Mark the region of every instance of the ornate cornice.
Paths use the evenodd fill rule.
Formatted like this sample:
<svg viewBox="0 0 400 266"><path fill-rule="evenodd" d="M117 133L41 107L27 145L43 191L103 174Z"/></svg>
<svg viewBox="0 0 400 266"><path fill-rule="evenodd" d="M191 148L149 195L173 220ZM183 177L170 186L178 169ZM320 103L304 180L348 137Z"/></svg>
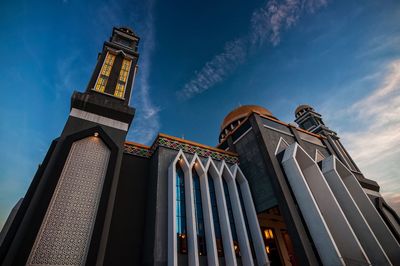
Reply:
<svg viewBox="0 0 400 266"><path fill-rule="evenodd" d="M158 147L163 147L175 150L181 150L186 153L192 154L196 154L202 157L210 157L215 160L225 161L228 163L238 163L238 155L234 153L207 146L197 143L181 139L163 134L159 134L154 142L151 147L136 143L130 142L124 142L124 152L128 154L134 155L147 158L150 158L154 152Z"/></svg>

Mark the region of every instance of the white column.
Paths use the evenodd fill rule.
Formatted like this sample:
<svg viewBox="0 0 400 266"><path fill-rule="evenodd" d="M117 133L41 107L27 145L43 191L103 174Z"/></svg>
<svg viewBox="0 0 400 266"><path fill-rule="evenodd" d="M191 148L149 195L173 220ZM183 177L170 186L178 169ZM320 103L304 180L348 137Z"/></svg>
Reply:
<svg viewBox="0 0 400 266"><path fill-rule="evenodd" d="M288 180L300 209L308 228L312 238L323 264L335 266L340 265L345 265L345 264L326 224L315 200L309 188L295 157L298 144L294 143L287 148L283 156L282 164Z"/></svg>
<svg viewBox="0 0 400 266"><path fill-rule="evenodd" d="M234 218L234 221L236 229L236 233L238 237L239 244L242 261L243 265L250 266L254 265L254 263L251 252L250 244L248 238L246 227L242 212L240 200L236 186L235 180L233 176L225 162L223 160L221 171L222 178L224 178L227 183L229 193L230 201Z"/></svg>
<svg viewBox="0 0 400 266"><path fill-rule="evenodd" d="M339 160L335 156L331 156L322 161L322 170L330 186L353 228L364 247L371 261L375 265L390 265L389 259L395 265L400 265L400 246L363 190L360 184L350 170Z"/></svg>
<svg viewBox="0 0 400 266"><path fill-rule="evenodd" d="M177 266L177 239L176 216L176 164L178 160L178 156L169 166L168 173L168 252L167 250L168 258L168 266Z"/></svg>
<svg viewBox="0 0 400 266"><path fill-rule="evenodd" d="M391 265L389 260L368 224L364 218L342 180L342 177L352 176L352 173L339 161L334 156L330 156L322 161L322 170L327 182L328 183L338 202L358 238L371 261L373 265Z"/></svg>
<svg viewBox="0 0 400 266"><path fill-rule="evenodd" d="M195 209L194 203L193 186L193 179L191 169L190 171L190 167L187 171L184 170L185 190L185 194L186 216L187 234L188 248L188 258L189 266L199 266L198 252L197 239L196 224Z"/></svg>
<svg viewBox="0 0 400 266"><path fill-rule="evenodd" d="M287 154L294 159L298 167L299 174L302 175L309 188L333 238L341 255L345 263L367 265L371 264L366 254L354 232L324 177L318 166L312 158L296 143L292 145L286 150L284 158L285 160ZM290 148L294 146L292 154ZM310 227L314 226L312 223Z"/></svg>
<svg viewBox="0 0 400 266"><path fill-rule="evenodd" d="M255 250L255 254L257 259L257 263L259 266L266 265L270 265L268 257L265 251L265 245L262 237L262 233L258 221L256 212L252 198L250 189L247 180L236 163L233 168L233 174L239 183L239 187L238 187L241 191L244 206L243 207L245 211L253 244Z"/></svg>
<svg viewBox="0 0 400 266"><path fill-rule="evenodd" d="M215 237L215 233L212 218L212 210L210 196L209 191L209 187L207 178L207 174L200 160L196 153L191 164L191 169L195 170L199 176L201 197L203 215L205 230L205 236L207 255L207 259L208 265L219 265L218 258L216 242Z"/></svg>
<svg viewBox="0 0 400 266"><path fill-rule="evenodd" d="M177 257L177 239L176 216L176 165L179 164L184 173L185 192L186 220L188 254L189 266L198 266L199 264L198 258L197 239L194 208L193 187L191 169L189 163L181 149L169 167L168 172L168 266L175 266L178 264Z"/></svg>
<svg viewBox="0 0 400 266"><path fill-rule="evenodd" d="M222 181L220 173L217 169L213 161L209 158L206 166L206 170L208 174L210 174L212 179L213 179L217 205L218 213L220 223L223 245L225 262L227 266L228 265L236 266L237 262L233 246L233 240L231 232L227 207L225 198L224 193Z"/></svg>

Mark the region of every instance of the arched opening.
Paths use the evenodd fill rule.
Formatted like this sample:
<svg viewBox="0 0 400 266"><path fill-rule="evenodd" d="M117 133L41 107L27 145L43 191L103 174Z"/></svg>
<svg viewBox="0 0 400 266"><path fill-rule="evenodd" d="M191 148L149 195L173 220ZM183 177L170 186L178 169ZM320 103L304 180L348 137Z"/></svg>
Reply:
<svg viewBox="0 0 400 266"><path fill-rule="evenodd" d="M184 173L178 162L176 165L176 219L177 241L177 247L179 252L185 254L188 252L187 241L186 212L185 197L185 190Z"/></svg>

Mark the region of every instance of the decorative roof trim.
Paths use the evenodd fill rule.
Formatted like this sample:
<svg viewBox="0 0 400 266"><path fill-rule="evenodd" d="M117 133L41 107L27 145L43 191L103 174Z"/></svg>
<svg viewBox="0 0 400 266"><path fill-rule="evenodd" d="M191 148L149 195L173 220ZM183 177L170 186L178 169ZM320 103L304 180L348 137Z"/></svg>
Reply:
<svg viewBox="0 0 400 266"><path fill-rule="evenodd" d="M299 131L301 131L302 132L318 138L321 139L325 139L327 138L321 135L310 132L299 127L295 127L292 125L270 117L259 114L260 116L264 118L278 123L284 125L288 127L293 127Z"/></svg>
<svg viewBox="0 0 400 266"><path fill-rule="evenodd" d="M125 142L124 145L124 153L130 154L131 155L135 155L141 157L150 158L154 152L150 147L132 142Z"/></svg>
<svg viewBox="0 0 400 266"><path fill-rule="evenodd" d="M185 153L196 154L202 157L210 157L213 159L222 161L223 160L229 163L238 163L238 156L236 153L219 149L194 142L178 138L164 134L160 133L157 137L153 143L151 147L144 145L132 142L124 142L124 151L125 153L142 157L149 158L153 155L154 152L159 146L171 149L184 151Z"/></svg>

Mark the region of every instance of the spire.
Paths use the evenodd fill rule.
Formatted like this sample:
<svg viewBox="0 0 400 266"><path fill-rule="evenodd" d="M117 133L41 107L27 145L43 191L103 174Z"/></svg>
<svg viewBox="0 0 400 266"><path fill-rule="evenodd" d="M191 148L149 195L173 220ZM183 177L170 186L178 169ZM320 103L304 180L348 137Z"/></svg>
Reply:
<svg viewBox="0 0 400 266"><path fill-rule="evenodd" d="M299 126L301 128L313 133L324 135L332 135L336 136L338 134L332 130L327 127L323 122L321 114L317 113L312 106L305 104L298 106L295 111L295 117L296 117L295 121Z"/></svg>

